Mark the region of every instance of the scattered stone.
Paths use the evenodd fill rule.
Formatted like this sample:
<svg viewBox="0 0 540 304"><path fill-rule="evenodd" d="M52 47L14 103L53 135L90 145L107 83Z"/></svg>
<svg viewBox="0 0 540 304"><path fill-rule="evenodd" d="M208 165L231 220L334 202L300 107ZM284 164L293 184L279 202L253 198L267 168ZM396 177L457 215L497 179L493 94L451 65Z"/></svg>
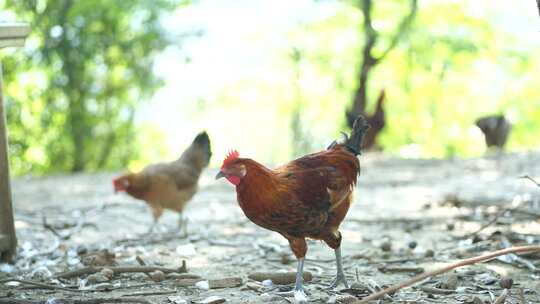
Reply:
<svg viewBox="0 0 540 304"><path fill-rule="evenodd" d="M264 280L261 282L264 287L267 288L272 288L274 284L273 284L272 280L268 279L266 280Z"/></svg>
<svg viewBox="0 0 540 304"><path fill-rule="evenodd" d="M452 273L443 277L440 282L440 288L443 289L452 290L456 290L458 283L458 278L456 274Z"/></svg>
<svg viewBox="0 0 540 304"><path fill-rule="evenodd" d="M355 297L351 295L338 295L335 300L335 303L344 304L353 303L357 301L358 299Z"/></svg>
<svg viewBox="0 0 540 304"><path fill-rule="evenodd" d="M429 257L434 257L435 253L434 250L430 249L427 249L425 253L425 257L431 258Z"/></svg>
<svg viewBox="0 0 540 304"><path fill-rule="evenodd" d="M260 297L263 303L291 303L287 301L283 298L283 297L275 295L272 295L267 293L263 293Z"/></svg>
<svg viewBox="0 0 540 304"><path fill-rule="evenodd" d="M79 255L83 255L87 253L88 252L88 248L84 245L80 244L82 245L77 246L76 251L77 254Z"/></svg>
<svg viewBox="0 0 540 304"><path fill-rule="evenodd" d="M82 256L81 261L85 266L113 266L117 264L115 258L116 258L114 253L110 253L107 249L104 249L99 251L88 253Z"/></svg>
<svg viewBox="0 0 540 304"><path fill-rule="evenodd" d="M103 268L100 272L101 274L110 280L114 277L114 271L109 268Z"/></svg>
<svg viewBox="0 0 540 304"><path fill-rule="evenodd" d="M486 272L487 273L482 273L475 276L474 279L477 282L479 282L484 285L490 285L495 284L498 280L495 276L490 273Z"/></svg>
<svg viewBox="0 0 540 304"><path fill-rule="evenodd" d="M162 271L158 270L155 270L149 274L153 281L156 282L160 282L164 280L165 279L165 275Z"/></svg>
<svg viewBox="0 0 540 304"><path fill-rule="evenodd" d="M200 281L196 283L195 282L195 286L199 289L204 290L209 290L210 286L209 288L209 281L203 280L204 281Z"/></svg>
<svg viewBox="0 0 540 304"><path fill-rule="evenodd" d="M199 302L199 303L204 304L217 304L226 302L226 299L221 297L215 296L212 296L208 297Z"/></svg>
<svg viewBox="0 0 540 304"><path fill-rule="evenodd" d="M455 224L451 222L450 222L446 224L446 227L448 231L453 231L455 228Z"/></svg>
<svg viewBox="0 0 540 304"><path fill-rule="evenodd" d="M289 254L285 253L283 253L280 258L281 259L281 263L285 265L291 264L294 261Z"/></svg>
<svg viewBox="0 0 540 304"><path fill-rule="evenodd" d="M196 286L194 285L198 282L201 282L201 280L199 277L198 279L192 278L188 278L184 279L181 279L174 281L174 285L180 287L185 287Z"/></svg>
<svg viewBox="0 0 540 304"><path fill-rule="evenodd" d="M187 304L188 302L180 296L169 296L168 299L169 302L176 304Z"/></svg>
<svg viewBox="0 0 540 304"><path fill-rule="evenodd" d="M99 272L89 275L88 274L87 280L89 284L103 283L106 282L110 281L110 279L100 272Z"/></svg>
<svg viewBox="0 0 540 304"><path fill-rule="evenodd" d="M252 290L258 292L262 291L263 287L264 288L261 284L253 282L249 282L247 283L246 284L246 288L250 290Z"/></svg>
<svg viewBox="0 0 540 304"><path fill-rule="evenodd" d="M370 289L364 282L360 281L361 282L355 281L350 285L350 289L355 290L355 294L357 292L370 293L371 291Z"/></svg>
<svg viewBox="0 0 540 304"><path fill-rule="evenodd" d="M503 276L500 279L499 283L502 288L507 289L511 289L513 284L513 279L511 277Z"/></svg>
<svg viewBox="0 0 540 304"><path fill-rule="evenodd" d="M417 246L418 245L416 241L413 240L408 243L408 247L411 249L415 249Z"/></svg>
<svg viewBox="0 0 540 304"><path fill-rule="evenodd" d="M271 280L274 284L281 285L286 285L294 283L296 278L296 272L286 272L282 273L270 272L257 272L248 275L248 278L259 282L263 282L265 280ZM304 282L310 282L313 278L312 273L308 271L304 271L303 276Z"/></svg>
<svg viewBox="0 0 540 304"><path fill-rule="evenodd" d="M384 241L380 246L380 247L382 251L387 252L391 251L392 247L392 245L390 241Z"/></svg>
<svg viewBox="0 0 540 304"><path fill-rule="evenodd" d="M231 277L229 278L217 279L209 280L208 283L210 289L227 288L238 287L242 285L243 283L241 278L239 277Z"/></svg>

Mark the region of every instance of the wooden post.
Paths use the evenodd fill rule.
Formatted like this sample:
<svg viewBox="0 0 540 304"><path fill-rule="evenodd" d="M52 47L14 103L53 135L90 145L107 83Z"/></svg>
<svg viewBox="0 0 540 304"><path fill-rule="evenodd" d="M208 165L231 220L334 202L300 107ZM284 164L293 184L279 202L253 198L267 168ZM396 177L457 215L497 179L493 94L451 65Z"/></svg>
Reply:
<svg viewBox="0 0 540 304"><path fill-rule="evenodd" d="M16 251L17 240L15 231L11 192L7 137L6 118L4 111L4 103L2 81L2 71L0 66L0 259L4 261L11 261ZM24 24L4 24L0 23L0 48L5 47L20 46L24 45L24 39L29 34L30 30L29 26Z"/></svg>

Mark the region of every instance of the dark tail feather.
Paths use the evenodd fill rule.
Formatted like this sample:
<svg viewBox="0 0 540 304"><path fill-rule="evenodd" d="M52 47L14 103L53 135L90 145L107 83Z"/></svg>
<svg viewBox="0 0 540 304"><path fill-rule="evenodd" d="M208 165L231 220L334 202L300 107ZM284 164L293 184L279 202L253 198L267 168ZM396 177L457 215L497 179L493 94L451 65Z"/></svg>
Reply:
<svg viewBox="0 0 540 304"><path fill-rule="evenodd" d="M360 114L355 120L353 124L353 128L350 137L345 139L345 145L349 151L355 155L361 154L361 148L364 136L366 132L370 127L365 118Z"/></svg>
<svg viewBox="0 0 540 304"><path fill-rule="evenodd" d="M206 152L207 158L208 162L212 154L211 150L211 146L209 137L205 130L196 136L193 142L193 145L197 145L203 148Z"/></svg>

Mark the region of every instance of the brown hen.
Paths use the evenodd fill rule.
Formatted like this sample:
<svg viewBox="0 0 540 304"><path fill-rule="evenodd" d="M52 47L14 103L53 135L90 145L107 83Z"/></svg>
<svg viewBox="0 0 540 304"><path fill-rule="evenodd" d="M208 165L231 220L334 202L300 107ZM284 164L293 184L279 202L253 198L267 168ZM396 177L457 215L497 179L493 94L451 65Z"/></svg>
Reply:
<svg viewBox="0 0 540 304"><path fill-rule="evenodd" d="M190 147L185 150L178 160L168 163L160 163L147 166L141 171L137 173L127 173L114 179L113 182L115 192L124 191L129 195L137 199L145 201L148 204L152 211L154 222L151 228L153 228L163 213L164 209L169 209L179 213L179 226L184 229L184 233L186 233L186 222L183 218L182 213L186 204L194 195L197 191L199 178L203 169L207 167L211 156L210 139L205 131L197 135Z"/></svg>

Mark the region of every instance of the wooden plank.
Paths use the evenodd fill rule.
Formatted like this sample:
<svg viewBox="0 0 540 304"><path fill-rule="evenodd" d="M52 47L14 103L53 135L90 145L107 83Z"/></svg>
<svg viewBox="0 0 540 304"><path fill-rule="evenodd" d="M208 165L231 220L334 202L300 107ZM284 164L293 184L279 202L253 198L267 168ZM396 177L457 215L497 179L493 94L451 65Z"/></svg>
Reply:
<svg viewBox="0 0 540 304"><path fill-rule="evenodd" d="M0 39L22 39L26 38L29 34L30 32L30 28L28 24L22 23L0 23Z"/></svg>
<svg viewBox="0 0 540 304"><path fill-rule="evenodd" d="M0 66L0 234L6 235L8 239L8 249L3 251L1 258L5 260L11 260L15 252L17 243L15 232L14 223L10 182L10 175L8 159L8 149L6 123L4 109L1 64Z"/></svg>

